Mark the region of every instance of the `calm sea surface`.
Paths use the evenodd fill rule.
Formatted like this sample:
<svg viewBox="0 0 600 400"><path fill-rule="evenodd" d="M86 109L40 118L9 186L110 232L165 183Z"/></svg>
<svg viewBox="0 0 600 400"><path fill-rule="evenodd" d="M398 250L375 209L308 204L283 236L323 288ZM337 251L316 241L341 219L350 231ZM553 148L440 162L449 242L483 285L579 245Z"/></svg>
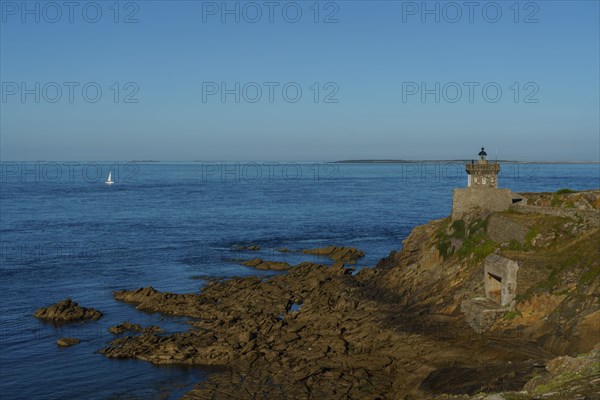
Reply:
<svg viewBox="0 0 600 400"><path fill-rule="evenodd" d="M463 164L380 164L188 163L43 163L1 163L0 218L1 245L0 330L0 397L8 399L132 399L177 398L211 371L199 368L157 367L142 361L108 359L96 352L114 338L106 328L126 320L142 324L158 324L170 333L188 329L184 319L137 312L132 306L112 300L111 291L151 285L162 291L197 292L205 282L199 276L269 275L238 265L234 259L258 257L292 262L315 261L315 257L275 251L279 248L302 249L333 244L358 247L368 253L358 266L371 266L391 251L398 248L413 226L450 214L452 188L467 185ZM499 185L517 191L554 191L560 188L591 189L600 187L599 165L504 164ZM31 315L37 308L69 297L105 313L99 321L55 327L39 321ZM55 340L63 335L80 338L83 343L69 348L57 348ZM241 252L231 249L237 244L258 243L263 249L257 252ZM103 184L110 169L116 184L111 186Z"/></svg>

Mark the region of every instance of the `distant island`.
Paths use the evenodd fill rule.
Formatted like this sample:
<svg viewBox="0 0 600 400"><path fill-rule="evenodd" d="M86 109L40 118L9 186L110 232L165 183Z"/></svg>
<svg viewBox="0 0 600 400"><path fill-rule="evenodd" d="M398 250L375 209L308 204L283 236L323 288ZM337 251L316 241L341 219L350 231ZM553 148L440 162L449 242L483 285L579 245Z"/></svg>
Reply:
<svg viewBox="0 0 600 400"><path fill-rule="evenodd" d="M333 161L332 163L346 164L357 163L365 164L410 163L436 163L459 162L463 162L467 163L473 161L470 159L455 159L419 160L389 159L358 159L356 160L345 160ZM500 159L494 161L502 163L510 163L529 164L533 163L538 164L600 164L600 161L529 161L507 160Z"/></svg>

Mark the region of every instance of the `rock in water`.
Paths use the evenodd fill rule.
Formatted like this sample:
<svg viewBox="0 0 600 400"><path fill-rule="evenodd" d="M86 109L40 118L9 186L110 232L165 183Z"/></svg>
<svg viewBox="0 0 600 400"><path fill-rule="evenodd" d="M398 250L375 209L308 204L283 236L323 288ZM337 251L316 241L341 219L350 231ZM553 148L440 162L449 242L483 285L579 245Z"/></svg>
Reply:
<svg viewBox="0 0 600 400"><path fill-rule="evenodd" d="M233 247L234 250L239 251L256 251L261 250L261 247L258 245L254 244L251 244L247 245L237 245Z"/></svg>
<svg viewBox="0 0 600 400"><path fill-rule="evenodd" d="M34 314L35 317L45 320L59 323L63 323L84 320L97 320L101 318L103 314L99 310L79 306L78 303L73 301L69 298L48 307L43 307L37 310Z"/></svg>
<svg viewBox="0 0 600 400"><path fill-rule="evenodd" d="M328 246L329 247L311 249L303 250L303 253L329 257L332 261L354 264L356 260L364 256L365 254L364 252L355 248L350 247L346 247Z"/></svg>
<svg viewBox="0 0 600 400"><path fill-rule="evenodd" d="M69 347L80 343L80 340L76 338L59 338L56 343L57 343L58 346L63 347Z"/></svg>
<svg viewBox="0 0 600 400"><path fill-rule="evenodd" d="M256 259L249 260L242 263L242 265L255 268L259 270L289 270L291 267L291 265L285 262L273 261L269 261L263 260L259 258L254 258Z"/></svg>

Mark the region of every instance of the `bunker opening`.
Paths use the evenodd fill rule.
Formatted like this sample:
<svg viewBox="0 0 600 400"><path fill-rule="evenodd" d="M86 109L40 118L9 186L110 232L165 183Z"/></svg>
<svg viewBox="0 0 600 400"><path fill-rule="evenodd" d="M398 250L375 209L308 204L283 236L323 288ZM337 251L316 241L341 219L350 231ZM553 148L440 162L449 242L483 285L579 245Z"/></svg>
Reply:
<svg viewBox="0 0 600 400"><path fill-rule="evenodd" d="M487 276L488 282L487 288L488 290L487 297L500 305L502 302L502 278L498 276L488 272Z"/></svg>

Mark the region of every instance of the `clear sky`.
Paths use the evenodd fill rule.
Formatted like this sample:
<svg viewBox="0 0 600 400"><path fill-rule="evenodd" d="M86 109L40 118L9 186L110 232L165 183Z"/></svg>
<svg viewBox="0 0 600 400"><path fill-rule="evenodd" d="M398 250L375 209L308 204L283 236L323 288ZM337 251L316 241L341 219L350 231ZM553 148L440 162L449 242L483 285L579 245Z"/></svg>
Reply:
<svg viewBox="0 0 600 400"><path fill-rule="evenodd" d="M380 158L436 159L473 158L484 144L489 153L504 159L529 160L600 160L599 1L469 2L336 1L332 2L241 2L164 1L105 2L15 2L3 0L0 46L2 93L0 117L2 160L326 160Z"/></svg>

